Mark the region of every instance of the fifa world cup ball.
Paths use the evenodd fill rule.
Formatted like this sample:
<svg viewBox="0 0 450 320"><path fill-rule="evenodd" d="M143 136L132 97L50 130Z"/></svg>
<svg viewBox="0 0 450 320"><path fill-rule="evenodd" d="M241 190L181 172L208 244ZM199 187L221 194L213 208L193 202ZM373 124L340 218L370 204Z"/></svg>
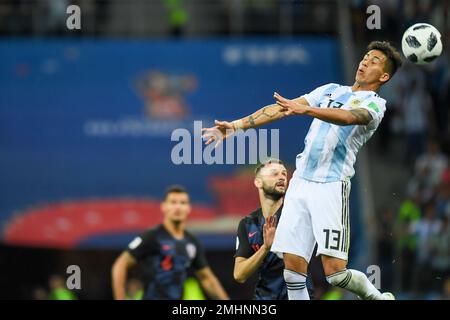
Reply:
<svg viewBox="0 0 450 320"><path fill-rule="evenodd" d="M425 64L430 62L437 58L442 52L443 45L442 44L440 32L432 25L424 23L417 23L406 30L403 35L402 42L402 49L403 53L407 59L414 63L421 64Z"/></svg>

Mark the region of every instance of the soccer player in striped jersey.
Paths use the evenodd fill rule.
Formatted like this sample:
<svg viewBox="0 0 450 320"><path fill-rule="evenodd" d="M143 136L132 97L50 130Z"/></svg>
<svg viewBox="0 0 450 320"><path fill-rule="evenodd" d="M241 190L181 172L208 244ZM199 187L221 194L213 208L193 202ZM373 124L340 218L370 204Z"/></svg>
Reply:
<svg viewBox="0 0 450 320"><path fill-rule="evenodd" d="M310 116L314 118L305 140L305 148L296 158L296 168L286 193L280 220L277 227L271 250L283 256L285 266L284 277L287 284L289 300L310 299L305 285L307 269L315 245L317 242L317 253L321 258L327 280L330 284L349 290L361 298L381 300L394 298L392 294L379 292L363 273L357 270L347 269L348 253L350 241L349 206L350 180L355 172L353 168L358 151L375 132L384 115L386 101L377 94L381 86L387 83L401 65L400 53L387 42L376 41L369 44L367 52L359 64L353 86L346 86L332 83L321 86L309 93L294 99L287 99L275 92L274 96L276 103L262 108L251 115L231 122L217 120L214 127L203 129L206 144L213 142L219 143L239 129L253 128L289 116Z"/></svg>

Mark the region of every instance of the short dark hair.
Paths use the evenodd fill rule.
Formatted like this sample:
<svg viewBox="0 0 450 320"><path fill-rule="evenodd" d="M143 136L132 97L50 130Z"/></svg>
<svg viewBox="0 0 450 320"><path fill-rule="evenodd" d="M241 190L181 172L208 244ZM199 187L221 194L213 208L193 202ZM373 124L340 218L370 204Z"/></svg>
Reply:
<svg viewBox="0 0 450 320"><path fill-rule="evenodd" d="M169 194L174 193L184 193L188 194L187 190L182 186L180 185L172 185L168 187L167 188L164 194L163 200L165 201L167 198Z"/></svg>
<svg viewBox="0 0 450 320"><path fill-rule="evenodd" d="M274 158L270 158L262 163L256 167L255 172L255 176L259 176L258 175L263 168L268 165L274 163L279 164L284 166L284 162L279 159Z"/></svg>
<svg viewBox="0 0 450 320"><path fill-rule="evenodd" d="M402 65L402 59L400 54L395 47L390 44L389 42L385 41L372 41L367 48L369 50L378 50L382 52L387 58L385 65L385 71L390 74L390 79Z"/></svg>

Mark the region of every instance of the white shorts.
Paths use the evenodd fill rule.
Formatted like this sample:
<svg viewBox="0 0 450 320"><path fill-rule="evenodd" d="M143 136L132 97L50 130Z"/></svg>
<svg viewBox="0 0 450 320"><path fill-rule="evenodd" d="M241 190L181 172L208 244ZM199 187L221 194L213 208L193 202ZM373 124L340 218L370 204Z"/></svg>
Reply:
<svg viewBox="0 0 450 320"><path fill-rule="evenodd" d="M290 253L302 257L309 263L316 243L318 244L317 255L321 254L347 260L350 241L349 207L350 181L342 181L326 183L315 182L303 179L294 175L290 182L285 198L280 220L277 227L271 251L277 253Z"/></svg>

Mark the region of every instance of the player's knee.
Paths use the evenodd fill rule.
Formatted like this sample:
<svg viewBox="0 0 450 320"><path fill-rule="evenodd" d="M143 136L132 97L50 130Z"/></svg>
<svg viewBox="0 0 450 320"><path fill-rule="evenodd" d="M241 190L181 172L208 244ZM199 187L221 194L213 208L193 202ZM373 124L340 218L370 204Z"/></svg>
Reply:
<svg viewBox="0 0 450 320"><path fill-rule="evenodd" d="M299 273L303 273L306 274L307 272L308 265L307 261L303 258L292 254L284 253L283 257L285 268L286 269Z"/></svg>

